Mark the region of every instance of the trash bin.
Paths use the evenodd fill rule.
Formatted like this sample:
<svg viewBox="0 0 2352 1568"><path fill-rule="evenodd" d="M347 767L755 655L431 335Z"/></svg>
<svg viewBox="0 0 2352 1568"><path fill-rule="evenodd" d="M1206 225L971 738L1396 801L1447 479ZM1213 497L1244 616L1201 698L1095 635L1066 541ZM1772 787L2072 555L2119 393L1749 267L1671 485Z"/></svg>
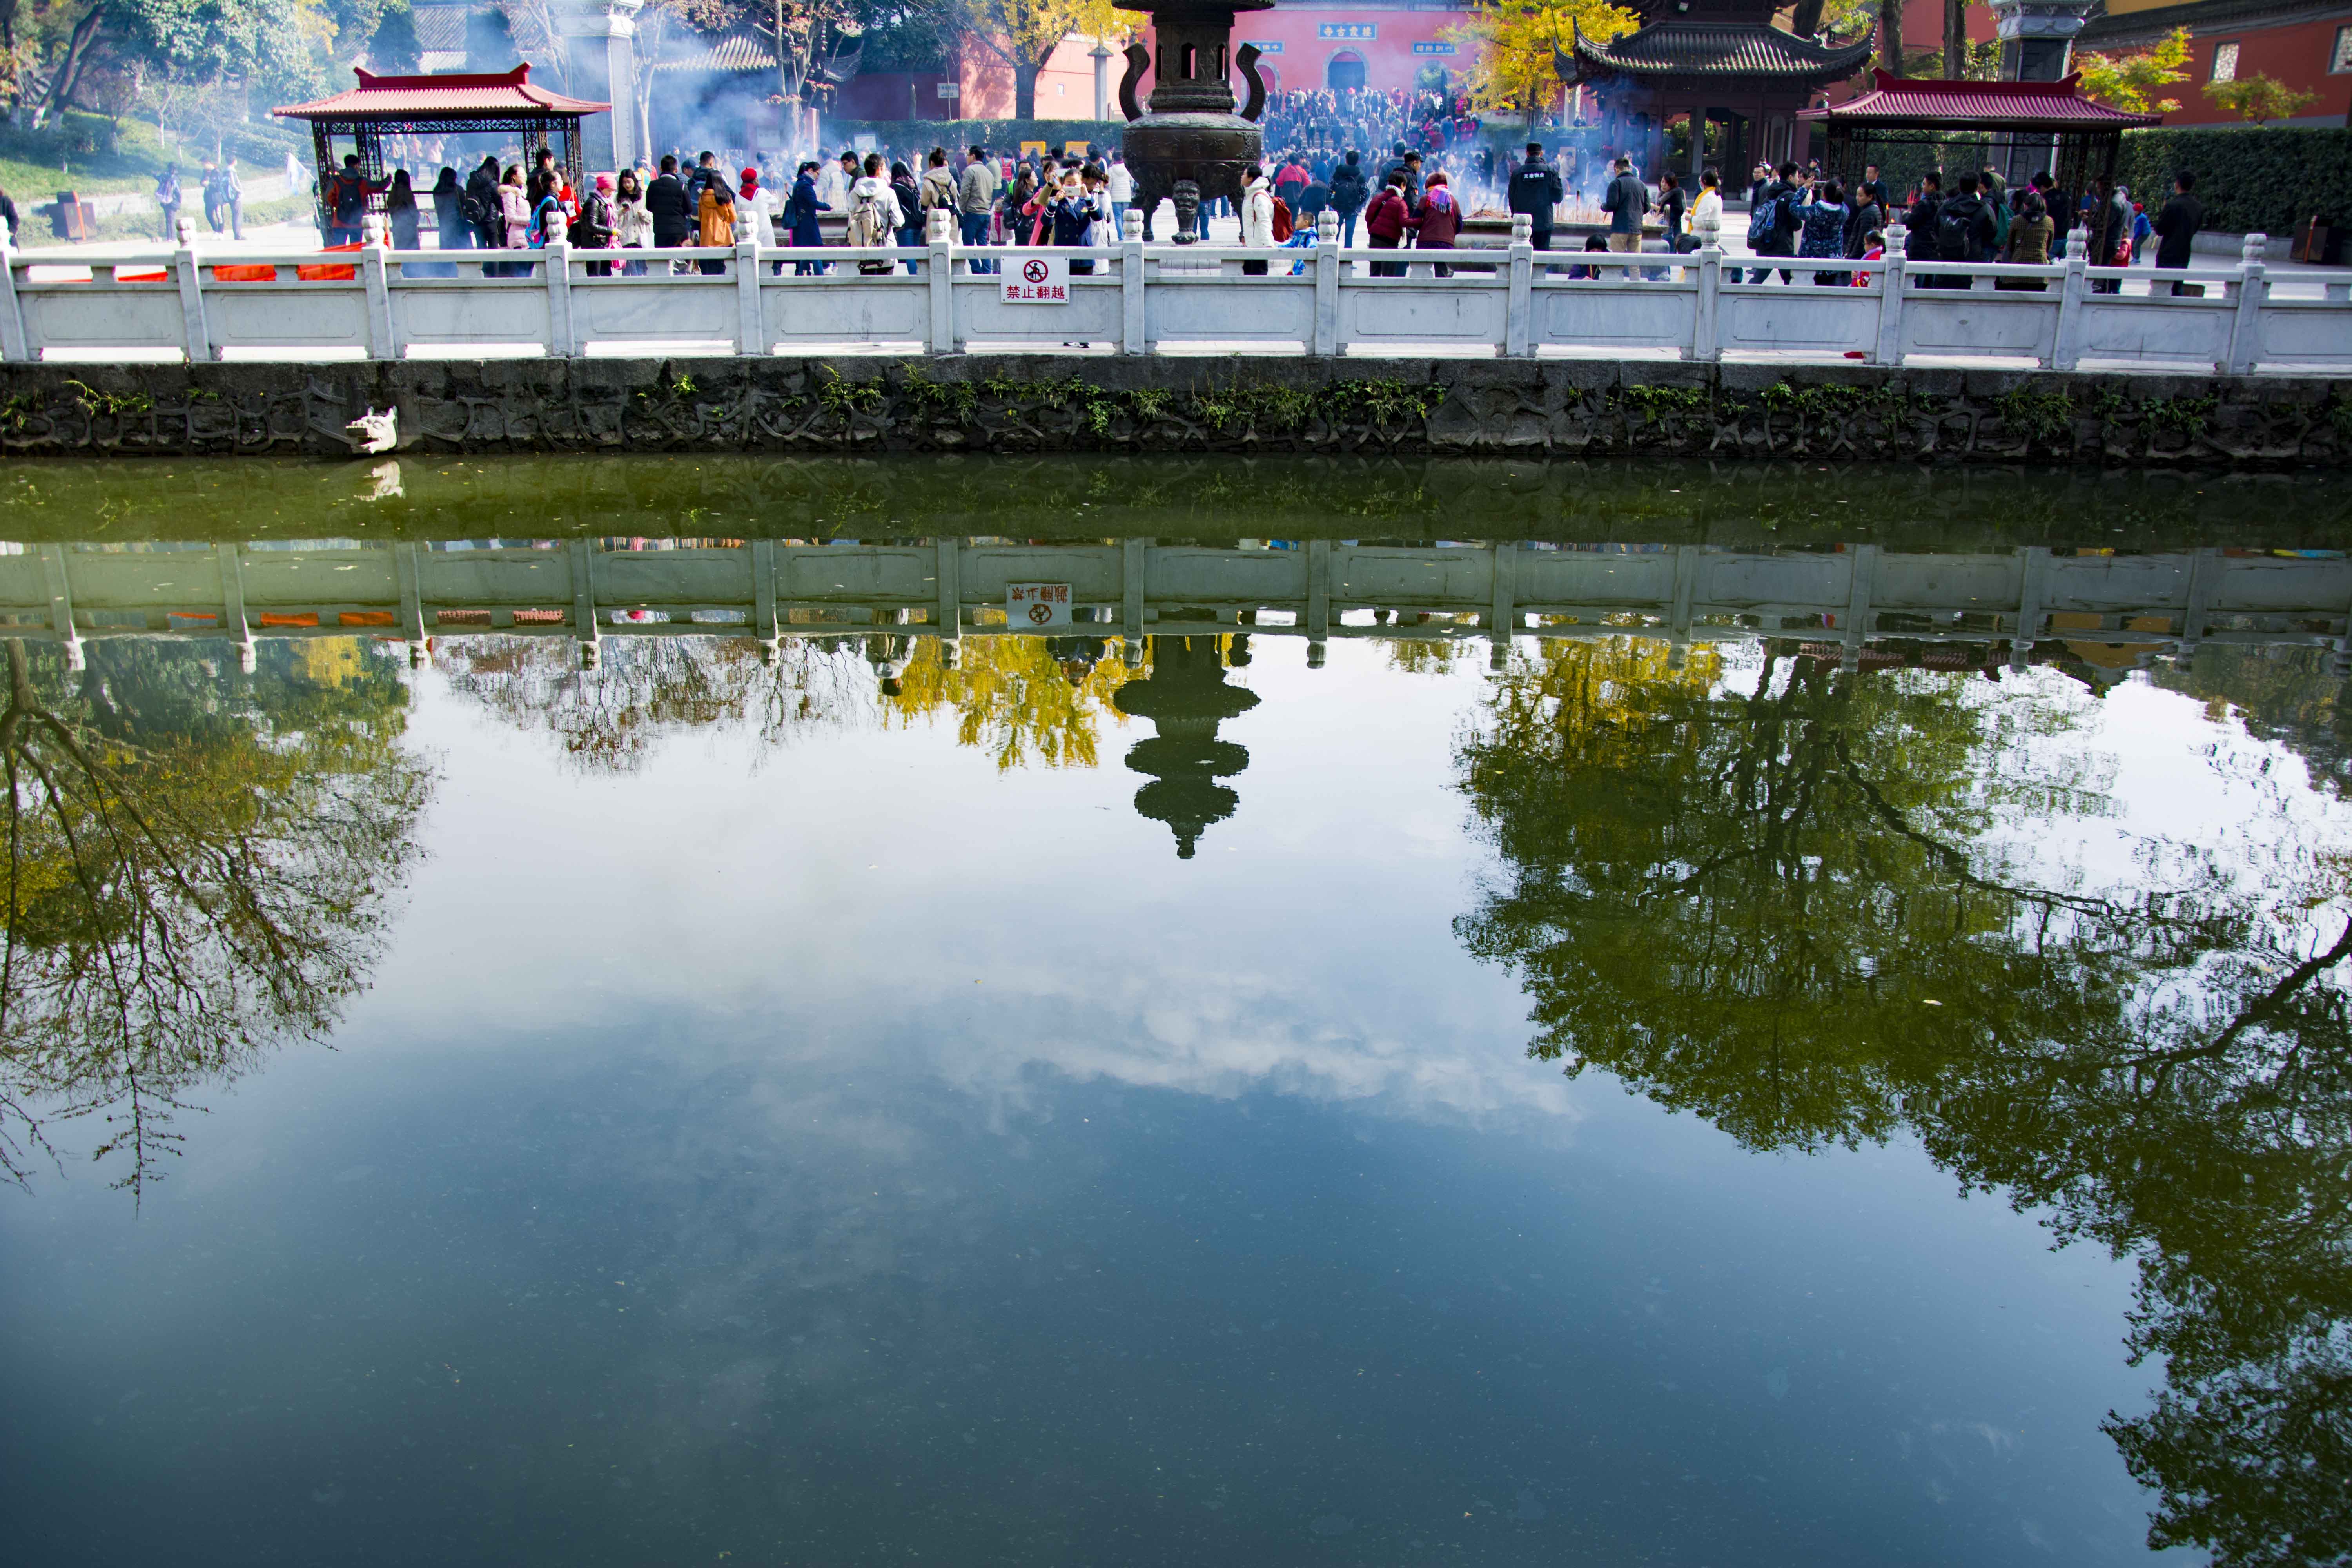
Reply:
<svg viewBox="0 0 2352 1568"><path fill-rule="evenodd" d="M57 199L50 214L53 229L58 238L70 242L80 242L95 237L95 215L93 206L79 200L77 192L66 191L57 193Z"/></svg>

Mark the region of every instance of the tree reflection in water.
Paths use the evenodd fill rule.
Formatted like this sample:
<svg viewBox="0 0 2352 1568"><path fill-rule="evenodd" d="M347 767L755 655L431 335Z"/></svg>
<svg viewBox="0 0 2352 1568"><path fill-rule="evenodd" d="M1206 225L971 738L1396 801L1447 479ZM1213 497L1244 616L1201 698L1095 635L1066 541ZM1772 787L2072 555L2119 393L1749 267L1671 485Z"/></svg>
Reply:
<svg viewBox="0 0 2352 1568"><path fill-rule="evenodd" d="M170 1123L194 1084L234 1076L272 1044L322 1036L345 1001L366 984L387 902L416 853L413 832L429 791L428 771L400 745L407 698L391 660L342 639L264 645L257 675L242 676L227 647L129 639L92 644L86 672L70 673L54 646L6 642L7 700L0 730L8 787L5 954L0 956L0 1172L23 1184L29 1154L54 1152L48 1130L82 1116L101 1115L107 1127L92 1158L121 1163L121 1184L141 1192L179 1141Z"/></svg>
<svg viewBox="0 0 2352 1568"><path fill-rule="evenodd" d="M877 721L901 728L952 712L959 744L987 751L999 767L1097 765L1099 724L1128 672L1113 638L996 636L963 637L954 667L942 661L939 641L907 630L783 638L772 664L751 639L684 636L608 639L595 667L583 669L569 638L468 636L436 645L451 687L520 731L546 731L586 771L629 772L643 766L665 739L691 731L747 731L764 748L785 744L806 725L848 726Z"/></svg>
<svg viewBox="0 0 2352 1568"><path fill-rule="evenodd" d="M1751 1149L1803 1151L1911 1133L1965 1182L2043 1213L2059 1239L2097 1241L2139 1268L2127 1349L2166 1373L2152 1411L2105 1423L2136 1477L2158 1491L2151 1545L2202 1545L2224 1564L2342 1563L2352 1551L2352 1059L2344 960L2352 951L2347 853L2283 811L2214 846L2141 839L2134 883L2106 890L2052 868L2033 827L2110 811L2099 765L2062 737L2093 699L1909 670L1855 677L1769 647L1751 690L1665 666L1662 647L1626 640L1547 644L1515 656L1459 752L1465 787L1502 870L1456 931L1472 952L1516 970L1534 1003L1534 1057L1606 1068L1662 1104L1701 1113Z"/></svg>

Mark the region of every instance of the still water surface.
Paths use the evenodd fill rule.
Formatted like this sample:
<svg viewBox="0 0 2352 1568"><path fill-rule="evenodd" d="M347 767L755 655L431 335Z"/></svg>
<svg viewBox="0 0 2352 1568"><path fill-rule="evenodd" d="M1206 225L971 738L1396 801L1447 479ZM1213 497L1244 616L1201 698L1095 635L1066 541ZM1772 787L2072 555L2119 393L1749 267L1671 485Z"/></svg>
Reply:
<svg viewBox="0 0 2352 1568"><path fill-rule="evenodd" d="M2348 717L2314 635L2152 655L2076 635L2014 670L1993 642L1921 668L1778 635L1674 647L1646 625L1486 644L1394 638L1358 609L1318 668L1275 626L1182 638L966 637L955 668L924 634L787 637L774 664L723 635L616 637L585 672L563 637L443 634L428 666L371 637L260 637L251 674L217 637L93 637L77 673L51 640L9 640L13 697L0 731L16 780L1 1131L18 1188L0 1193L0 1514L21 1563L1955 1563L2332 1561L2347 1545L2347 1189ZM18 531L171 563L218 531L168 489L132 478L103 535ZM441 475L451 527L412 499L403 529L443 547L525 531L466 510L469 484L525 496L560 465ZM1940 548L2000 548L2044 497L1978 480L1966 515L1920 518ZM1673 473L1595 470L1575 505L1664 494ZM640 535L712 537L711 519L647 513ZM2132 526L2204 528L2170 490ZM349 494L350 469L272 479ZM1689 522L1624 531L1633 555Z"/></svg>

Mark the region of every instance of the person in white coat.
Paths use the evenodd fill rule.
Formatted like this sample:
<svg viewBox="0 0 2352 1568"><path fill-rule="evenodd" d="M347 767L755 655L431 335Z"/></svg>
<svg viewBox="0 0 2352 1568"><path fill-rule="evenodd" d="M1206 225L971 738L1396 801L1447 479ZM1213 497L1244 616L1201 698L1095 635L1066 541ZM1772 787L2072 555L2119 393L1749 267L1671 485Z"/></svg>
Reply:
<svg viewBox="0 0 2352 1568"><path fill-rule="evenodd" d="M1274 199L1269 184L1262 169L1253 169L1246 184L1241 206L1242 243L1246 247L1274 248L1277 243L1274 235ZM1267 263L1261 259L1244 261L1243 269L1245 276L1265 276Z"/></svg>
<svg viewBox="0 0 2352 1568"><path fill-rule="evenodd" d="M898 230L906 226L907 219L885 174L879 153L867 154L862 174L849 188L847 197L847 245L854 247L894 246ZM872 259L859 261L861 274L889 276L897 271L897 261Z"/></svg>
<svg viewBox="0 0 2352 1568"><path fill-rule="evenodd" d="M1119 152L1114 151L1105 173L1105 190L1110 211L1111 238L1116 241L1124 237L1124 216L1134 197L1134 180Z"/></svg>

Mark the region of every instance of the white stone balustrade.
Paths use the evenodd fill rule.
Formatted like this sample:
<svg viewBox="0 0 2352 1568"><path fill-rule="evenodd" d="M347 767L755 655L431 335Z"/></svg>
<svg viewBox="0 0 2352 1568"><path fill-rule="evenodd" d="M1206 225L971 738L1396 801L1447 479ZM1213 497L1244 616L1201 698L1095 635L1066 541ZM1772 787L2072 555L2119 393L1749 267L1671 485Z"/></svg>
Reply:
<svg viewBox="0 0 2352 1568"><path fill-rule="evenodd" d="M78 362L883 353L906 355L1057 349L1076 342L1130 354L1237 352L1336 355L1849 360L1885 366L1917 362L2069 370L2081 365L2310 373L2352 368L2352 272L2301 274L2292 297L2275 289L2252 235L2239 263L2172 271L2085 267L2080 258L2038 267L1904 261L1899 226L1865 285L1813 284L1813 273L1849 275L1859 263L1790 261L1796 283L1744 281L1753 262L1709 248L1685 256L1533 251L1522 223L1507 247L1434 252L1342 249L1328 212L1308 247L1145 245L1134 212L1120 240L1093 248L965 247L936 222L920 247L794 249L741 241L731 249L391 251L374 228L360 252L205 248L190 229L175 246L95 258L71 247L0 251L0 359ZM1092 264L1059 306L1007 302L1003 277L1034 257ZM888 276L862 275L866 259L893 263ZM1403 266L1404 277L1373 277L1380 261Z"/></svg>

